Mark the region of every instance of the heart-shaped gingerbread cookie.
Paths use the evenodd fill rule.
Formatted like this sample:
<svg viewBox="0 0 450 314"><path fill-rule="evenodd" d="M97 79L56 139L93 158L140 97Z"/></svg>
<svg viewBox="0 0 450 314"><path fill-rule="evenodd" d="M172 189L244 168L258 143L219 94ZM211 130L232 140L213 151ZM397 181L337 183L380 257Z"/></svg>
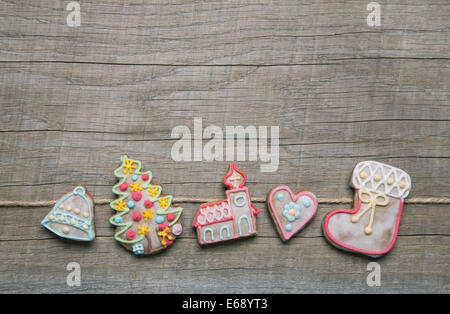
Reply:
<svg viewBox="0 0 450 314"><path fill-rule="evenodd" d="M314 217L317 211L318 203L314 194L307 191L301 191L295 194L294 194L288 186L276 186L268 193L267 200L268 209L278 233L283 241L287 241L294 235L305 227L308 222Z"/></svg>

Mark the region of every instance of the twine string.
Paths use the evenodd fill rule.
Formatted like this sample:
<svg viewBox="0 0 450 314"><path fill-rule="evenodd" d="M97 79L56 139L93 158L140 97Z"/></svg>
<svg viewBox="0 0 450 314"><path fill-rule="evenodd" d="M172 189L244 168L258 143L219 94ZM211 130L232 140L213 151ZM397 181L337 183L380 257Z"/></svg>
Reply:
<svg viewBox="0 0 450 314"><path fill-rule="evenodd" d="M56 204L57 200L48 200L46 201L0 201L0 207L39 207L52 206ZM444 197L417 197L413 198L405 199L405 203L414 204L450 204L450 198ZM216 201L218 199L203 198L181 197L174 197L172 202L179 203L208 203ZM353 198L318 198L318 203L325 204L344 204L353 202ZM112 199L96 199L94 204L101 205L108 204L114 200ZM262 203L266 202L266 198L260 197L256 197L251 199L253 203Z"/></svg>

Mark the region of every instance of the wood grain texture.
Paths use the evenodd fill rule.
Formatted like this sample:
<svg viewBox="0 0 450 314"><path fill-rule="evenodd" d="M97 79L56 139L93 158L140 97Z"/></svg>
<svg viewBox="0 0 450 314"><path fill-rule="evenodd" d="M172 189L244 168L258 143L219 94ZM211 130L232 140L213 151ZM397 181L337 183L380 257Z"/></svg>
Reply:
<svg viewBox="0 0 450 314"><path fill-rule="evenodd" d="M184 124L192 130L194 118L201 117L204 125L280 126L280 164L277 172L261 173L260 162L240 161L237 165L246 172L251 196L263 198L274 185L287 184L294 190L309 189L319 197L351 197L353 192L347 184L355 163L371 158L407 170L413 181L412 197L450 197L450 2L439 0L379 1L382 8L382 26L373 28L366 25L366 1L120 1L82 1L80 28L67 27L65 1L4 1L0 2L0 164L0 200L22 199L31 201L57 199L78 183L84 183L95 198L112 198L113 173L123 152L143 161L144 170L152 170L155 181L164 185L164 193L178 196L224 198L222 179L229 162L174 162L171 157L171 128ZM135 258L113 241L113 228L107 221L113 211L106 205L96 207L97 240L87 245L58 239L38 224L50 208L0 208L0 292L200 292L450 292L450 205L407 205L400 228L398 241L392 252L378 261L382 268L382 287L366 286L366 265L372 260L338 251L325 242L320 229L321 219L336 206L323 205L310 225L285 245L279 240L264 204L256 204L262 211L257 219L258 237L200 249L191 226L197 204L178 204L184 207L184 233L167 252L149 258ZM74 288L66 286L66 265L75 260L82 266L82 287ZM163 279L174 284L162 285Z"/></svg>

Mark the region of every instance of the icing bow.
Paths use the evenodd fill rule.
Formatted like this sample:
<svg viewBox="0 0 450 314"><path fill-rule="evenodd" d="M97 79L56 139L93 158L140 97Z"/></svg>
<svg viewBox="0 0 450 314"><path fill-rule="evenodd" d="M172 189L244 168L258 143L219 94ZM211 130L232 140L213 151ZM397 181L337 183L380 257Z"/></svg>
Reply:
<svg viewBox="0 0 450 314"><path fill-rule="evenodd" d="M165 246L172 244L173 236L171 235L171 231L169 227L167 226L165 226L165 227L162 231L158 232L158 235L163 238L162 239L161 243L164 247ZM169 241L166 240L168 239Z"/></svg>
<svg viewBox="0 0 450 314"><path fill-rule="evenodd" d="M385 194L379 193L373 193L369 191L360 189L358 192L359 200L363 203L368 204L366 208L351 216L351 221L354 223L358 222L363 215L369 210L371 210L369 222L367 226L364 229L365 234L368 235L372 234L373 229L372 228L374 219L375 211L376 206L386 206L389 202L389 198Z"/></svg>

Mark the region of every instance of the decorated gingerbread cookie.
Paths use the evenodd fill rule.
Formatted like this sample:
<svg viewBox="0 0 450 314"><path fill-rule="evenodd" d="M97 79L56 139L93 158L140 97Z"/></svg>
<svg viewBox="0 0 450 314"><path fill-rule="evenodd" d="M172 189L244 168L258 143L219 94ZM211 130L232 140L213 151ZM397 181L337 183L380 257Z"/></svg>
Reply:
<svg viewBox="0 0 450 314"><path fill-rule="evenodd" d="M114 238L127 249L131 251L136 255L146 255L155 253L165 249L172 244L182 231L181 221L182 217L182 207L171 207L172 199L172 195L161 195L162 186L151 184L152 175L151 171L141 172L141 161L131 159L127 156L121 156L121 166L115 170L114 174L120 181L111 189L119 197L109 204L116 212L110 219L110 223L116 227Z"/></svg>
<svg viewBox="0 0 450 314"><path fill-rule="evenodd" d="M79 185L70 192L66 194L60 199L56 203L52 210L48 213L41 223L47 229L61 237L73 240L82 241L90 241L94 240L95 236L94 211L94 201L92 197L87 191L86 187L82 185Z"/></svg>
<svg viewBox="0 0 450 314"><path fill-rule="evenodd" d="M232 162L223 180L224 184L229 188L226 192L227 198L216 202L201 205L194 219L193 225L197 230L197 235L199 243L203 245L256 235L256 216L260 211L252 204L248 189L245 185L246 181L246 177L244 173L235 166Z"/></svg>
<svg viewBox="0 0 450 314"><path fill-rule="evenodd" d="M351 178L351 185L355 190L353 209L338 209L327 214L323 222L323 231L326 238L335 247L348 251L362 254L373 257L379 257L389 252L395 243L405 200L411 189L411 180L409 175L403 170L375 161L365 161L357 164Z"/></svg>
<svg viewBox="0 0 450 314"><path fill-rule="evenodd" d="M315 195L307 191L301 191L294 194L288 186L276 186L267 194L267 203L268 209L278 233L283 241L287 241L294 235L305 227L315 215L317 211L318 203Z"/></svg>

